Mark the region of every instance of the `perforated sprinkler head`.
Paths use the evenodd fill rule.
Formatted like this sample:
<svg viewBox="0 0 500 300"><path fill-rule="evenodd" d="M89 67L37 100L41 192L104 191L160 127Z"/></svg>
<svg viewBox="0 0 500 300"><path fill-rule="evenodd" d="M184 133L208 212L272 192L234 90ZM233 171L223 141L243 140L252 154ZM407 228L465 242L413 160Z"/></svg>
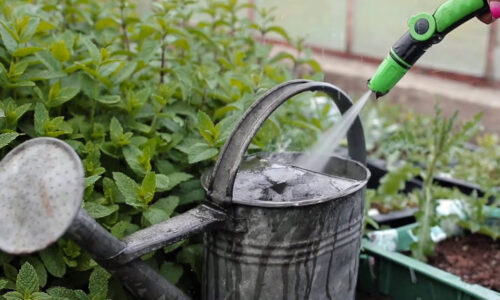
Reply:
<svg viewBox="0 0 500 300"><path fill-rule="evenodd" d="M81 161L77 154L68 144L53 138L35 138L20 145L6 155L0 163L0 219L3 223L0 227L0 249L8 253L16 254L30 253L44 249L59 239L68 229L80 209L84 191L84 173Z"/></svg>

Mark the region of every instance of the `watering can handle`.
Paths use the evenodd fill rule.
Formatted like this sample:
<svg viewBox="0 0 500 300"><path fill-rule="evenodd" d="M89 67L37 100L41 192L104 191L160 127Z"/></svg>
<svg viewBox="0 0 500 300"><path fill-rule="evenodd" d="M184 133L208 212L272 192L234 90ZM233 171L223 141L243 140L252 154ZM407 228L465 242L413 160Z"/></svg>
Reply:
<svg viewBox="0 0 500 300"><path fill-rule="evenodd" d="M208 197L217 203L222 204L227 204L231 203L234 183L240 164L249 145L259 129L268 117L281 105L286 101L294 96L304 92L311 91L324 92L334 101L343 115L352 105L352 101L342 90L335 86L328 83L303 80L294 80L282 84L269 91L256 101L245 113L240 121L232 132L222 150L218 160L211 175L208 191L209 191ZM361 122L358 116L347 134L348 146L348 151L351 158L365 164L366 162L366 150L363 130Z"/></svg>

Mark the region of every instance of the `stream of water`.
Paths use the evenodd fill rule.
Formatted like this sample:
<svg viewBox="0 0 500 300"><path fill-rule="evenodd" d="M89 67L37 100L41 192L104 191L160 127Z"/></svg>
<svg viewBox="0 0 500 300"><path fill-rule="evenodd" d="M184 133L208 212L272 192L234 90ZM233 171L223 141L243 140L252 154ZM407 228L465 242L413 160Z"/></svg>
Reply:
<svg viewBox="0 0 500 300"><path fill-rule="evenodd" d="M315 144L306 152L297 158L293 165L309 170L320 172L322 171L329 160L329 155L333 153L344 138L346 136L347 132L364 106L369 100L372 93L371 91L367 91L351 108L345 112L340 120L331 128L320 136Z"/></svg>

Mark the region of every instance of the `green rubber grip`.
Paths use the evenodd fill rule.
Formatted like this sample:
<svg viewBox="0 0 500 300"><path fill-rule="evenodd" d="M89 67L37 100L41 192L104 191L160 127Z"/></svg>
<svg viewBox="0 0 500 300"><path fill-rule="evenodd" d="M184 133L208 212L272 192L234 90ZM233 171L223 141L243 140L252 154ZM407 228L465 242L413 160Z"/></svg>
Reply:
<svg viewBox="0 0 500 300"><path fill-rule="evenodd" d="M409 68L405 68L399 63L389 54L383 61L372 78L368 84L370 89L376 94L377 98L389 92L400 80L404 75L408 72Z"/></svg>
<svg viewBox="0 0 500 300"><path fill-rule="evenodd" d="M446 33L452 30L471 18L479 14L484 11L485 12L489 11L489 6L487 0L449 0L438 8L434 14L435 19L437 24L437 31L440 33Z"/></svg>

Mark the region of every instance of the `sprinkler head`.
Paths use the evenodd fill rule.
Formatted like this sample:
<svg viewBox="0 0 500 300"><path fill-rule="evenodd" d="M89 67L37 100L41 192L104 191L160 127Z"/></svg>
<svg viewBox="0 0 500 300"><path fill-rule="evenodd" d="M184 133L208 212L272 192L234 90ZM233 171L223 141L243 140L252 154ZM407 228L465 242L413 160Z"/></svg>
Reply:
<svg viewBox="0 0 500 300"><path fill-rule="evenodd" d="M0 250L13 254L31 253L44 249L59 239L71 225L81 206L84 190L84 173L81 161L75 151L67 144L58 139L50 138L34 138L18 146L5 156L0 163L0 217L2 221L0 228Z"/></svg>

